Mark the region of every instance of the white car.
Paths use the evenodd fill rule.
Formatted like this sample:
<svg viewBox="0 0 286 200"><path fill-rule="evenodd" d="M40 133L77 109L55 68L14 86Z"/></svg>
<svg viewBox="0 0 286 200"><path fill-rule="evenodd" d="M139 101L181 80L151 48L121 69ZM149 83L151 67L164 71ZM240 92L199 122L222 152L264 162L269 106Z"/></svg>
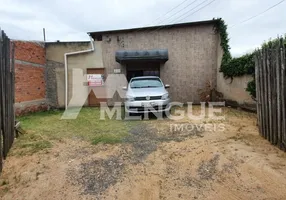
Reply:
<svg viewBox="0 0 286 200"><path fill-rule="evenodd" d="M140 77L132 78L129 83L127 87L122 88L127 90L126 96L125 107L125 111L128 113L151 113L160 112L164 113L170 110L170 99L168 91L166 89L170 87L169 85L164 85L160 78L156 76L144 76Z"/></svg>

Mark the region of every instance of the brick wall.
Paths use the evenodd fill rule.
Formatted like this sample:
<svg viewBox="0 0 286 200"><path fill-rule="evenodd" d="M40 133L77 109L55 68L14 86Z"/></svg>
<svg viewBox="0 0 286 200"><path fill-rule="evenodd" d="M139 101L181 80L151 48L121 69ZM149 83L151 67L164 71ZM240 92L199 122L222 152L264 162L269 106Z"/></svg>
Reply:
<svg viewBox="0 0 286 200"><path fill-rule="evenodd" d="M48 108L46 101L46 86L45 73L46 67L45 48L43 43L26 41L13 41L15 48L15 52L14 56L15 62L15 101L16 115L22 115L30 112L34 112L38 111L47 110Z"/></svg>
<svg viewBox="0 0 286 200"><path fill-rule="evenodd" d="M35 42L25 41L13 41L13 42L15 46L15 59L18 60L33 63L41 65L44 67L45 63L46 63L45 52L44 43Z"/></svg>

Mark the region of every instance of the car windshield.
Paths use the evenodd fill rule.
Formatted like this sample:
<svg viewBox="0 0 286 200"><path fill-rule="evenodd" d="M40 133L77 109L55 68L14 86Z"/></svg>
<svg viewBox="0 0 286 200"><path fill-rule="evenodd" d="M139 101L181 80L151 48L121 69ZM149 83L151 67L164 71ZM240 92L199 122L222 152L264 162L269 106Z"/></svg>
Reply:
<svg viewBox="0 0 286 200"><path fill-rule="evenodd" d="M161 79L155 78L148 78L144 79L136 79L132 80L131 84L130 82L130 87L133 88L154 88L161 87L163 86L161 81L159 80Z"/></svg>

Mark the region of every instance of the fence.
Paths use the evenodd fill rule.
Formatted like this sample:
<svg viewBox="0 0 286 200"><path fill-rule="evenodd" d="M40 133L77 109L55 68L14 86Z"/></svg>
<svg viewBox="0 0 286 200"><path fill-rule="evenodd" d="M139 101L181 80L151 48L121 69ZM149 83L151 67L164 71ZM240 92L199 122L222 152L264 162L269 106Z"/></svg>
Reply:
<svg viewBox="0 0 286 200"><path fill-rule="evenodd" d="M14 127L15 121L14 123L15 118L14 113L14 59L14 48L10 49L11 44L9 39L4 32L0 30L0 84L1 82L0 89L0 128L1 132L0 137L0 172L2 171L2 167L3 161L7 156L8 152L11 147L14 140L15 134Z"/></svg>
<svg viewBox="0 0 286 200"><path fill-rule="evenodd" d="M282 150L286 151L286 119L285 114L286 110L285 106L286 102L286 82L285 78L286 50L286 39L279 38L275 40L264 45L262 49L258 50L255 55L256 73L257 106L258 116L258 122L260 134L274 145L276 145Z"/></svg>

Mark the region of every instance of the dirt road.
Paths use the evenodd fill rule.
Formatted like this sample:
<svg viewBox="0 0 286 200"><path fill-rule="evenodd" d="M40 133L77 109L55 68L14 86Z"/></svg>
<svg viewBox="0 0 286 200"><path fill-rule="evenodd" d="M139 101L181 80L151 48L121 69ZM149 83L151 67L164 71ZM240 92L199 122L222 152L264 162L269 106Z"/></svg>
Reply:
<svg viewBox="0 0 286 200"><path fill-rule="evenodd" d="M116 199L123 200L130 199L134 200L145 199L252 199L286 199L286 154L270 144L259 136L256 125L256 115L231 109L225 109L225 130L213 131L184 129L180 130L169 129L173 122L168 120L160 121L154 120L140 122L130 129L130 134L122 143L113 145L103 144L94 145L76 138L53 142L53 147L39 152L32 155L22 156L11 155L5 162L4 170L1 178L0 195L1 199ZM195 123L187 118L175 123L183 125ZM206 124L211 122L201 122Z"/></svg>

